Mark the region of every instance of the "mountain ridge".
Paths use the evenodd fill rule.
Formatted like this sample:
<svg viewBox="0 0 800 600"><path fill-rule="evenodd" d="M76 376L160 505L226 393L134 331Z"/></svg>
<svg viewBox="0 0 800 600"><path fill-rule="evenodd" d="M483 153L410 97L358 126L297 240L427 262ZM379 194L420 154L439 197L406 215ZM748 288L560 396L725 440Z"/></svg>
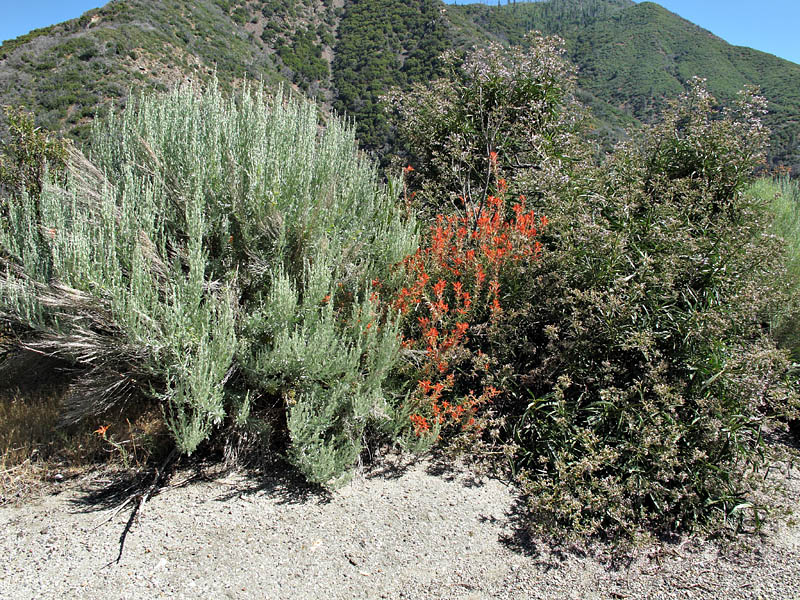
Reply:
<svg viewBox="0 0 800 600"><path fill-rule="evenodd" d="M111 105L123 106L129 89L164 90L186 79L208 81L215 76L223 87L235 86L244 79L262 80L271 87L283 84L318 101L324 109L348 114L355 120L363 147L379 155L396 150L392 130L380 109L379 97L391 87L429 80L440 74L436 58L447 48L462 50L494 41L519 44L530 29L561 36L578 71L579 97L593 110L596 128L609 143L623 136L625 127L654 119L667 100L684 90L686 81L695 75L707 78L710 90L723 102L730 102L744 85L759 84L772 109L766 121L773 131L770 162L800 167L800 92L792 82L800 80L800 65L750 48L730 45L717 36L653 2L634 3L630 0L557 0L501 6L445 4L436 0L170 0L154 3L143 0L115 0L76 19L36 30L0 45L0 104L25 104L45 127L64 130L75 139L82 139L94 114L104 114Z"/></svg>

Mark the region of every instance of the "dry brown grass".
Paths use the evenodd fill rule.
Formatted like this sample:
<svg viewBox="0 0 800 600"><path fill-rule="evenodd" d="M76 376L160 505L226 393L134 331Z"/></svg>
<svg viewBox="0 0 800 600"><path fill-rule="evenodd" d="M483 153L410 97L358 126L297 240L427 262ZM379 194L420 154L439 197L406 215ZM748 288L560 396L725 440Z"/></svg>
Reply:
<svg viewBox="0 0 800 600"><path fill-rule="evenodd" d="M124 414L113 414L67 427L59 426L62 399L66 389L65 384L43 384L19 389L0 389L0 504L21 501L51 482L71 478L97 467L136 468L145 464L167 437L160 412L153 406L128 407ZM104 437L96 431L102 426L107 426Z"/></svg>

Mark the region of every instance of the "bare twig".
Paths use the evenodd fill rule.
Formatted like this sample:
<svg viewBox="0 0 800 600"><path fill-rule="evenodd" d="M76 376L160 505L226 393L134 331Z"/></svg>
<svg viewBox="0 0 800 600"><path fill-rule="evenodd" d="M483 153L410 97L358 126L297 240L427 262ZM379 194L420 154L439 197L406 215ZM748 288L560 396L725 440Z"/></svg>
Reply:
<svg viewBox="0 0 800 600"><path fill-rule="evenodd" d="M113 519L124 507L133 502L134 505L128 520L120 536L118 557L113 561L111 561L105 566L109 566L114 563L119 564L123 553L127 536L133 525L141 514L145 503L150 500L161 487L164 480L169 470L176 462L179 456L177 448L174 448L156 471L152 483L146 490L134 493L125 500L106 521Z"/></svg>

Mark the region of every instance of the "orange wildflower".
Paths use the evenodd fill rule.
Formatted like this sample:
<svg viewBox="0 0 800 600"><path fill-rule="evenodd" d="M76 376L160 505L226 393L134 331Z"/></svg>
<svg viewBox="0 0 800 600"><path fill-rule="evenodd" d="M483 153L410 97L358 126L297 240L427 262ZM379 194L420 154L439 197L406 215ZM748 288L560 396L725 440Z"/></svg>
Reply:
<svg viewBox="0 0 800 600"><path fill-rule="evenodd" d="M422 415L414 414L409 416L409 418L414 426L416 435L420 436L429 431L430 427L428 422L426 418L421 416Z"/></svg>

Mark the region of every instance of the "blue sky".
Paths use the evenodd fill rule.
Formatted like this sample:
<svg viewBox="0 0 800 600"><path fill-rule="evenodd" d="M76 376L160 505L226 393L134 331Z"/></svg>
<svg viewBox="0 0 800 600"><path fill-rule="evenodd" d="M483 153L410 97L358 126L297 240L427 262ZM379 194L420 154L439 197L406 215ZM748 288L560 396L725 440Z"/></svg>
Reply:
<svg viewBox="0 0 800 600"><path fill-rule="evenodd" d="M35 29L62 22L79 16L88 10L105 5L108 1L96 0L0 0L0 41L12 39Z"/></svg>
<svg viewBox="0 0 800 600"><path fill-rule="evenodd" d="M750 0L659 0L659 4L689 20L711 31L732 44L748 46L800 63L800 0L763 0L757 3ZM46 26L79 16L87 10L103 5L104 1L92 0L0 0L0 40L12 39L33 29ZM496 0L484 0L484 3L496 4ZM467 3L462 0L456 0L460 4Z"/></svg>

